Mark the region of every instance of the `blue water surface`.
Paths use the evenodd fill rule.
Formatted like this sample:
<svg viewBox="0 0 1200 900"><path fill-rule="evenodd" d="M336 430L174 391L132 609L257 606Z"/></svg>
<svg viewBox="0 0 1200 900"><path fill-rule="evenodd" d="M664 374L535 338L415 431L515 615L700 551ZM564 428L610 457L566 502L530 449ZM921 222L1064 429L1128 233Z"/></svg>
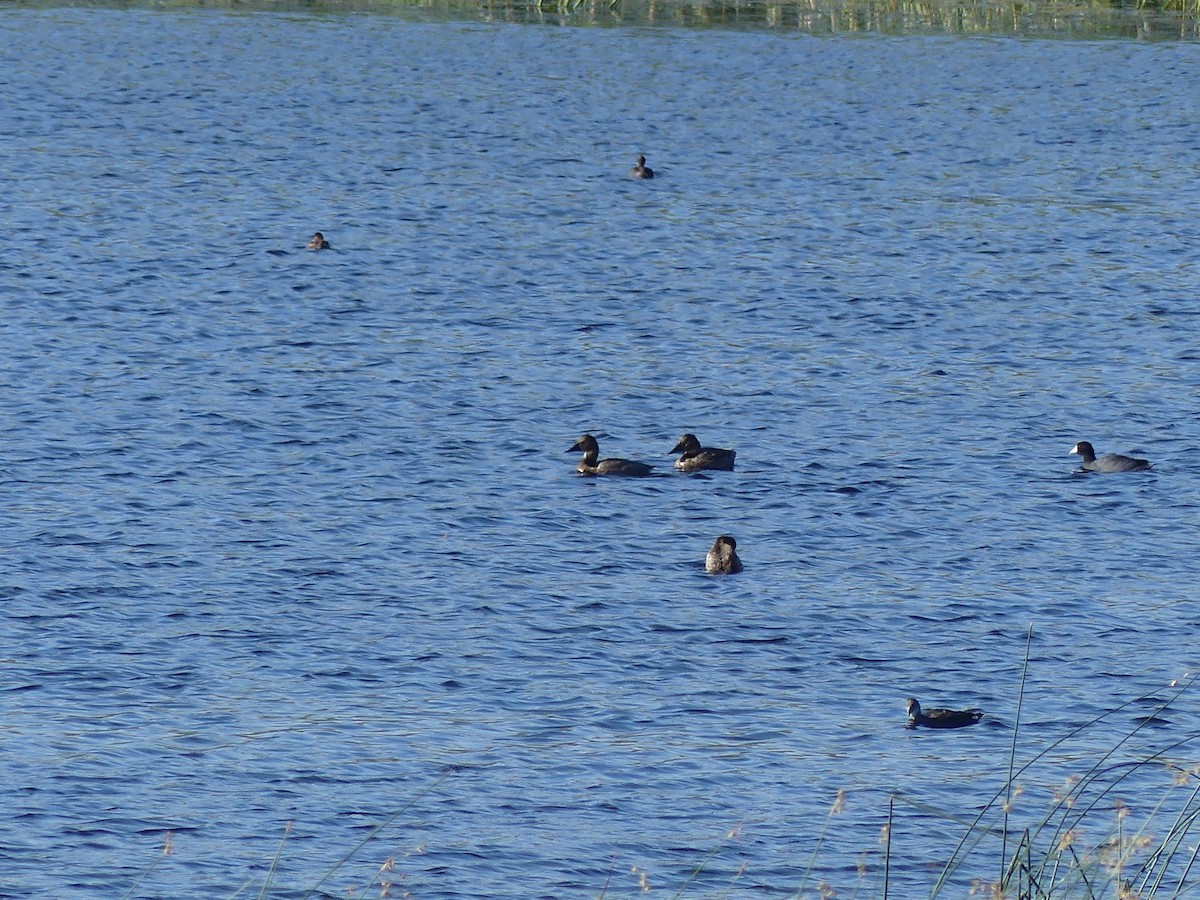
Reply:
<svg viewBox="0 0 1200 900"><path fill-rule="evenodd" d="M894 896L926 896L969 822L1005 784L1015 730L1018 762L1051 751L1025 778L1016 811L1039 817L1055 784L1091 768L1195 668L1198 497L1200 46L942 37L822 37L759 31L557 28L328 15L52 8L6 10L1 18L0 382L3 386L0 677L0 897L341 896L378 876L414 897L767 896L881 894L889 798L895 796L886 874ZM567 448L589 430L607 454L652 461L661 474L644 480L579 478ZM1117 754L1132 761L1195 735L1197 701L1187 693ZM906 731L904 698L985 708L986 722L965 732ZM683 431L738 452L736 472L677 475L668 452ZM1153 472L1109 477L1080 474L1072 444L1150 457ZM705 576L703 554L720 533L735 535L746 570L734 578ZM997 877L1001 850L986 841L955 883ZM1145 813L1171 781L1166 770L1118 797ZM651 182L625 176L639 152L658 173ZM1146 695L1062 744L1073 728ZM320 229L334 250L303 249ZM1192 766L1187 743L1165 759Z"/></svg>

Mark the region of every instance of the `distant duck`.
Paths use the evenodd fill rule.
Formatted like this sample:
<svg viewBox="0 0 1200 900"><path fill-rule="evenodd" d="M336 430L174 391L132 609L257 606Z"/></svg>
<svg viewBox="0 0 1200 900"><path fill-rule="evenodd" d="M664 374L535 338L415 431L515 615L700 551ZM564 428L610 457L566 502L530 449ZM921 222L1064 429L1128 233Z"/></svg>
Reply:
<svg viewBox="0 0 1200 900"><path fill-rule="evenodd" d="M976 723L983 717L983 711L976 708L961 710L954 710L942 708L933 708L923 711L918 701L914 698L908 698L906 703L909 720L908 727L913 728L920 726L945 729L962 728Z"/></svg>
<svg viewBox="0 0 1200 900"><path fill-rule="evenodd" d="M1081 456L1083 470L1101 473L1111 473L1133 471L1142 471L1151 469L1151 463L1145 459L1135 458L1119 454L1110 454L1103 457L1097 458L1092 443L1085 441L1081 441L1076 444L1070 452Z"/></svg>
<svg viewBox="0 0 1200 900"><path fill-rule="evenodd" d="M629 170L629 175L634 178L639 179L650 179L654 177L654 171L645 165L645 156L639 155L637 159L637 164Z"/></svg>
<svg viewBox="0 0 1200 900"><path fill-rule="evenodd" d="M736 552L736 541L733 537L726 535L720 535L706 555L705 570L711 574L735 574L743 571L743 565Z"/></svg>
<svg viewBox="0 0 1200 900"><path fill-rule="evenodd" d="M575 470L583 475L613 475L637 477L643 477L651 474L653 466L640 462L619 458L598 459L599 455L598 443L592 435L585 434L566 452L581 452L585 455Z"/></svg>
<svg viewBox="0 0 1200 900"><path fill-rule="evenodd" d="M683 453L673 466L680 471L716 470L733 471L736 453L733 449L704 448L693 434L685 433L671 450L670 454Z"/></svg>
<svg viewBox="0 0 1200 900"><path fill-rule="evenodd" d="M331 249L331 246L320 231L315 232L306 249L315 250L322 250Z"/></svg>

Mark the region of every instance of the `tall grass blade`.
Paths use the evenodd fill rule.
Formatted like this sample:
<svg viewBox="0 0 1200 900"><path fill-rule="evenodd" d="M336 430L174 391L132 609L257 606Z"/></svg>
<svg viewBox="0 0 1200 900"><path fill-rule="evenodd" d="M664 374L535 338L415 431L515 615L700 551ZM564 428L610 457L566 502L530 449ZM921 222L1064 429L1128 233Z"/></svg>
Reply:
<svg viewBox="0 0 1200 900"><path fill-rule="evenodd" d="M292 829L292 822L285 823L284 834L280 841L274 856L269 867L264 883L259 895L259 900L265 900L273 883L287 838Z"/></svg>
<svg viewBox="0 0 1200 900"><path fill-rule="evenodd" d="M1061 812L1057 827L1050 836L1046 846L1053 847L1058 846L1072 830L1077 829L1088 815L1094 811L1098 804L1125 780L1149 763L1169 752L1195 739L1194 735L1179 740L1153 754L1149 757L1136 762L1108 764L1113 756L1160 713L1167 709L1200 677L1199 673L1186 682L1168 699L1159 704L1150 716L1146 717L1102 756L1079 781L1057 807ZM1083 796L1084 792L1102 780L1118 770L1124 770L1121 775L1108 782L1089 803L1081 808L1076 805L1076 801ZM1048 825L1054 817L1054 811L1043 820L1042 828ZM1135 698L1130 704L1146 698ZM1034 834L1040 834L1041 828Z"/></svg>
<svg viewBox="0 0 1200 900"><path fill-rule="evenodd" d="M800 898L814 869L819 851L822 846L832 818L842 811L845 798L845 790L839 790L835 796L834 802L830 808L821 831L815 843L799 887L796 892L796 897Z"/></svg>
<svg viewBox="0 0 1200 900"><path fill-rule="evenodd" d="M698 877L712 858L740 832L740 826L727 832L726 836L711 849L693 869L691 873L673 896L673 900L678 900L683 894L688 885Z"/></svg>
<svg viewBox="0 0 1200 900"><path fill-rule="evenodd" d="M1196 861L1197 855L1200 851L1200 842L1198 842L1196 847L1192 848L1192 853L1184 870L1181 874L1180 878L1172 897L1177 898L1182 895L1186 883L1187 877ZM1154 889L1157 889L1158 883L1157 881Z"/></svg>
<svg viewBox="0 0 1200 900"><path fill-rule="evenodd" d="M373 829L356 845L332 866L303 896L300 900L309 900L326 881L330 878L347 862L382 831L391 824L418 801L436 789L441 783L447 779L453 770L449 770L443 773L438 779L418 793L393 814Z"/></svg>
<svg viewBox="0 0 1200 900"><path fill-rule="evenodd" d="M603 900L606 894L616 867L616 856L614 853L608 873L603 886L597 900Z"/></svg>
<svg viewBox="0 0 1200 900"><path fill-rule="evenodd" d="M122 896L122 900L128 900L140 885L154 870L163 859L173 853L173 841L172 832L168 831L164 838L163 848L158 855L130 887L128 891Z"/></svg>
<svg viewBox="0 0 1200 900"><path fill-rule="evenodd" d="M941 891L950 875L955 871L965 855L963 850L972 834L987 815L993 811L996 801L1007 794L1009 788L1007 784L996 792L976 817L967 833L963 836L931 891L931 900ZM1009 781L1017 779L1043 758L1084 731L1107 718L1138 702L1142 698L1133 698L1114 708L1098 715L1075 728L1062 737L1050 743L1016 770ZM977 839L973 847L978 844Z"/></svg>
<svg viewBox="0 0 1200 900"><path fill-rule="evenodd" d="M1014 783L1014 772L1024 693L1027 677L1033 630L1033 624L1030 623L1027 633L1027 640L1018 692L1006 786L1007 793L1003 809L1001 860L1001 889L1005 887L1004 871L1005 861L1008 857L1007 850L1008 821L1012 803Z"/></svg>
<svg viewBox="0 0 1200 900"><path fill-rule="evenodd" d="M890 880L890 849L894 810L894 794L889 800L888 818L886 828L884 854L884 875L882 900L887 900Z"/></svg>
<svg viewBox="0 0 1200 900"><path fill-rule="evenodd" d="M1032 886L1054 882L1045 882L1047 867L1056 867L1065 847L1064 837L1095 809L1098 803L1134 771L1167 752L1195 739L1197 735L1187 737L1156 753L1148 759L1128 764L1111 764L1112 757L1159 714L1167 709L1200 678L1199 672L1180 685L1178 690L1146 717L1099 760L1088 771L1031 832L1030 840L1048 847L1034 871L1030 872L1031 890L1042 890ZM998 790L975 818L971 826L960 840L931 891L931 898L936 897L945 886L949 878L983 838L980 825L986 817L995 813L994 807L1002 796L1008 797L1017 779L1043 758L1085 730L1147 698L1137 697L1094 717L1048 745L1012 773L1004 786ZM1077 804L1087 790L1126 766L1132 767L1101 791L1100 796L1081 808ZM1007 833L1007 819L1002 832ZM1047 896L1044 892L1035 896Z"/></svg>

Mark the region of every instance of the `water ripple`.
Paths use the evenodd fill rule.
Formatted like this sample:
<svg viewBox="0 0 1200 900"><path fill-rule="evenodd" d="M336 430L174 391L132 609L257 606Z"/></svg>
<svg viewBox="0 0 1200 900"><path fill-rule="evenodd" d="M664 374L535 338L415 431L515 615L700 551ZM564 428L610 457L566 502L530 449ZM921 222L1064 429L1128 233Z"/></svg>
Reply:
<svg viewBox="0 0 1200 900"><path fill-rule="evenodd" d="M1038 798L1139 727L1129 758L1180 739L1195 715L1189 696L1160 711L1169 684L1192 668L1196 447L1191 243L1196 156L1190 62L1176 47L1151 43L834 39L730 31L541 29L412 23L394 17L49 8L8 11L4 154L19 173L6 200L0 371L6 390L3 632L7 875L0 896L81 894L166 896L184 882L213 897L260 885L290 822L273 894L300 897L377 826L387 826L321 889L339 895L394 857L406 889L429 897L557 896L656 888L737 895L794 894L822 834L818 876L843 890L881 878L877 837L896 793L892 882L900 893L927 889L968 821L1002 784L1014 728L1027 758L1085 725L1028 784ZM656 478L580 479L566 446L591 429L607 451L655 463ZM904 729L903 699L985 708L985 725L952 735ZM1153 458L1155 470L1129 479L1083 475L1066 451L1079 439ZM668 451L684 430L739 452L735 473L676 474ZM735 534L747 570L734 578L705 575L703 555L719 533ZM645 184L623 176L638 151L660 174ZM1034 626L1020 722L1015 709L1029 626ZM837 790L850 791L846 812L824 824ZM302 250L319 227L335 250ZM653 82L631 102L630 71ZM1171 104L1145 93L1151 75ZM1047 67L1066 75L1047 92Z"/></svg>

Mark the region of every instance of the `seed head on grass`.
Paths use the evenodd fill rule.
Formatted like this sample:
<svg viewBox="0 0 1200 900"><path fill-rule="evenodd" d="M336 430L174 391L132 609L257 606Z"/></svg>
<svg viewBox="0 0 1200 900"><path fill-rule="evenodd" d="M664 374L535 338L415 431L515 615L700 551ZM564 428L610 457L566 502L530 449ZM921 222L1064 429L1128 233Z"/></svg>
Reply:
<svg viewBox="0 0 1200 900"><path fill-rule="evenodd" d="M639 889L642 892L650 892L650 887L648 879L648 873L644 870L636 866L631 866L631 873L638 877Z"/></svg>
<svg viewBox="0 0 1200 900"><path fill-rule="evenodd" d="M980 896L988 898L988 900L1005 900L1006 893L1002 884L998 881L986 882L979 879L972 880L969 892L970 896Z"/></svg>
<svg viewBox="0 0 1200 900"><path fill-rule="evenodd" d="M395 868L395 858L389 857L381 865L377 873L376 877L379 881L380 890L379 895L382 899L390 896L393 882L383 877L384 874L392 872Z"/></svg>
<svg viewBox="0 0 1200 900"><path fill-rule="evenodd" d="M1072 775L1065 780L1062 786L1054 789L1052 796L1056 804L1064 805L1067 809L1074 806L1075 798L1074 790L1080 779L1078 775Z"/></svg>
<svg viewBox="0 0 1200 900"><path fill-rule="evenodd" d="M1128 817L1130 810L1128 806L1121 799L1116 799L1114 802L1114 807L1117 812L1117 816L1118 824L1122 822Z"/></svg>
<svg viewBox="0 0 1200 900"><path fill-rule="evenodd" d="M1007 798L1001 804L1001 808L1004 813L1008 814L1012 812L1014 805L1014 801L1023 794L1024 788L1020 785L1015 785Z"/></svg>
<svg viewBox="0 0 1200 900"><path fill-rule="evenodd" d="M829 816L838 815L844 811L846 795L845 789L839 789L836 794L834 801L830 809Z"/></svg>
<svg viewBox="0 0 1200 900"><path fill-rule="evenodd" d="M1146 835L1140 835L1135 837L1115 838L1105 842L1097 848L1099 861L1110 875L1120 876L1134 854L1148 849L1152 844L1154 839Z"/></svg>
<svg viewBox="0 0 1200 900"><path fill-rule="evenodd" d="M1173 786L1188 786L1197 774L1197 767L1185 768L1172 763L1167 763L1166 767L1171 776Z"/></svg>
<svg viewBox="0 0 1200 900"><path fill-rule="evenodd" d="M1079 829L1070 829L1064 833L1057 843L1057 852L1062 853L1071 848L1079 839L1081 834Z"/></svg>
<svg viewBox="0 0 1200 900"><path fill-rule="evenodd" d="M152 871L156 868L163 858L173 854L173 832L167 831L164 835L162 851L159 856L155 858L134 882L127 892L122 896L122 900L127 900L134 894L138 887Z"/></svg>

